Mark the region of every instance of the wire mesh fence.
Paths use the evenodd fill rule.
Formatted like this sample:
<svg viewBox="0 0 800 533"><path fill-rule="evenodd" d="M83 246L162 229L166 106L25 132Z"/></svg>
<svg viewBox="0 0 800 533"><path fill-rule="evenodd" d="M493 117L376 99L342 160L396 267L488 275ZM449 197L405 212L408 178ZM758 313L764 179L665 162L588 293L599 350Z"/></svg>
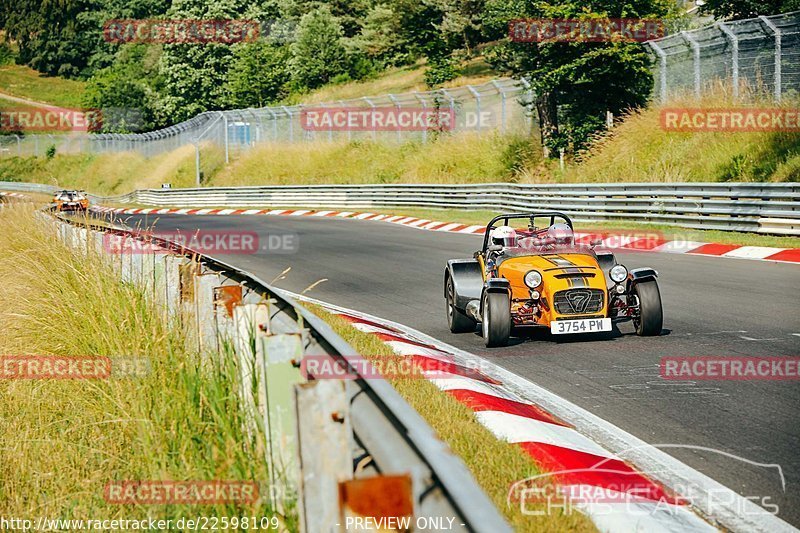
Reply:
<svg viewBox="0 0 800 533"><path fill-rule="evenodd" d="M505 78L486 83L432 91L390 94L309 105L283 106L208 112L170 127L145 133L127 134L96 134L78 133L44 135L40 134L0 136L0 153L4 155L43 155L49 147L54 147L58 153L94 153L132 151L150 157L188 145L201 146L211 144L224 150L226 163L231 154L267 142L295 142L329 140L427 141L442 132L529 131L534 125L527 107L533 97L529 82ZM448 118L445 122L418 121L419 117L437 113ZM351 119L366 116L383 117L382 121L355 121ZM315 124L311 119L317 115L334 123Z"/></svg>
<svg viewBox="0 0 800 533"><path fill-rule="evenodd" d="M699 97L722 84L729 87L734 98L761 96L774 97L777 101L800 90L800 11L789 13L728 22L721 22L696 30L682 32L647 42L656 62L654 90L656 97L663 103L675 97L688 94Z"/></svg>
<svg viewBox="0 0 800 533"><path fill-rule="evenodd" d="M40 156L49 153L72 153L136 152L148 158L180 148L195 146L197 183L201 177L200 149L218 151L220 160L229 161L231 155L265 143L329 141L342 140L411 141L426 142L443 132L531 132L537 126L530 110L533 94L530 80L503 78L483 84L431 91L390 94L309 105L284 106L205 112L178 124L151 132L130 134L97 134L81 133L0 135L0 156ZM761 94L780 100L800 89L800 16L799 12L716 24L696 30L679 33L645 43L654 58L654 96L663 101L687 93L701 96L721 82L731 86L735 98ZM402 127L402 113L431 111L447 116L448 124L426 122L422 127ZM336 125L336 116L347 121L361 114L395 121L393 127L371 123ZM316 127L309 118L309 112L334 120L326 127Z"/></svg>

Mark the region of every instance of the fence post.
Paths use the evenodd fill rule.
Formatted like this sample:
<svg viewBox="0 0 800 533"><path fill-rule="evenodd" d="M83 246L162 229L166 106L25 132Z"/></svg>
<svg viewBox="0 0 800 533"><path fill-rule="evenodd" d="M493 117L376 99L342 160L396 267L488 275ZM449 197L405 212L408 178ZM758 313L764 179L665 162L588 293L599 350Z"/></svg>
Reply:
<svg viewBox="0 0 800 533"><path fill-rule="evenodd" d="M418 91L414 91L413 94L416 99L421 103L423 109L426 109L427 104L425 100ZM423 143L427 143L427 137L428 123L422 130L422 139Z"/></svg>
<svg viewBox="0 0 800 533"><path fill-rule="evenodd" d="M201 188L201 182L200 161L200 157L199 140L194 142L195 148L195 164L196 168L195 179L195 184L197 188Z"/></svg>
<svg viewBox="0 0 800 533"><path fill-rule="evenodd" d="M285 106L281 106L281 107L287 115L289 122L289 126L290 142L294 142L294 137L293 118L292 113L289 109L289 108Z"/></svg>
<svg viewBox="0 0 800 533"><path fill-rule="evenodd" d="M467 88L476 100L476 131L481 131L481 97L479 93L475 89L472 85L466 85Z"/></svg>
<svg viewBox="0 0 800 533"><path fill-rule="evenodd" d="M376 139L375 121L374 118L374 108L376 107L368 97L362 97L362 101L363 100L371 107L372 111L372 136L374 142Z"/></svg>
<svg viewBox="0 0 800 533"><path fill-rule="evenodd" d="M682 31L681 36L688 42L692 49L694 58L693 62L694 68L694 77L695 95L698 99L701 97L700 60L700 47L698 42L686 31Z"/></svg>
<svg viewBox="0 0 800 533"><path fill-rule="evenodd" d="M782 91L781 87L782 83L781 60L782 52L782 36L781 31L767 16L760 16L759 19L763 21L773 32L775 41L774 48L774 92L776 101L781 102Z"/></svg>
<svg viewBox="0 0 800 533"><path fill-rule="evenodd" d="M399 113L401 108L395 96L391 93L390 94L389 92L388 97L390 99L397 109L398 113ZM397 132L397 136L398 142L402 141L402 133L400 128L398 126Z"/></svg>
<svg viewBox="0 0 800 533"><path fill-rule="evenodd" d="M739 93L739 39L731 30L731 29L722 22L718 22L717 26L726 36L730 40L732 48L732 73L733 95L734 99L738 99Z"/></svg>
<svg viewBox="0 0 800 533"><path fill-rule="evenodd" d="M228 127L228 121L227 116L224 112L220 112L223 119L224 137L225 161L227 165L229 162L229 150Z"/></svg>
<svg viewBox="0 0 800 533"><path fill-rule="evenodd" d="M496 88L501 97L501 120L500 124L502 133L506 132L506 97L505 92L498 82L495 80L491 80L492 85Z"/></svg>
<svg viewBox="0 0 800 533"><path fill-rule="evenodd" d="M449 103L450 113L451 116L453 121L455 122L455 103L453 98L450 94L446 89L442 88L440 91L442 95L449 99Z"/></svg>
<svg viewBox="0 0 800 533"><path fill-rule="evenodd" d="M532 86L530 82L525 78L521 76L520 82L525 89L528 105L530 105L530 113L528 114L529 124L529 135L533 130L533 114L534 96Z"/></svg>

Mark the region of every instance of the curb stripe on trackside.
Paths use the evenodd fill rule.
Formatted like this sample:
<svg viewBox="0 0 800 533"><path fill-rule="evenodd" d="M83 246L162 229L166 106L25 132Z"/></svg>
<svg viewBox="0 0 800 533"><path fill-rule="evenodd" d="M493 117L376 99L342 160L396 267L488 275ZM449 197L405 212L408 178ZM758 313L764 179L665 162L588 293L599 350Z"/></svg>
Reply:
<svg viewBox="0 0 800 533"><path fill-rule="evenodd" d="M617 235L586 233L576 233L576 242L587 245L594 239L601 239L606 248L636 251L646 251L711 256L715 257L800 263L800 248L776 248L687 241L668 241L658 238L654 239ZM133 209L102 207L91 207L94 212L120 214L144 214L148 213L202 215L206 214L227 215L272 215L352 218L367 221L380 221L397 224L425 231L441 231L466 234L482 234L485 226L431 221L408 216L334 211L329 210L277 209L273 210L187 209Z"/></svg>

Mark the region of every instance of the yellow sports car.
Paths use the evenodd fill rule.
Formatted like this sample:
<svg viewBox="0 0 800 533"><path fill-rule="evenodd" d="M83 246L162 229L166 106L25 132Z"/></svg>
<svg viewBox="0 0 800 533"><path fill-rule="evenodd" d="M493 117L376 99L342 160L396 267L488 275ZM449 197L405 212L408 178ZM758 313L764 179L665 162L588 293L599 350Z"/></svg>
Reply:
<svg viewBox="0 0 800 533"><path fill-rule="evenodd" d="M649 268L629 270L617 262L612 252L595 250L596 243L576 244L571 218L560 212L535 212L523 214L506 214L495 217L487 225L481 250L477 251L472 259L456 259L448 261L444 274L444 291L449 329L454 333L474 331L479 322L486 347L503 346L508 343L513 327L548 327L553 335L610 332L614 322L632 321L638 335L645 336L659 335L662 329L663 315L656 270ZM513 227L514 223L524 220L527 224L523 227Z"/></svg>

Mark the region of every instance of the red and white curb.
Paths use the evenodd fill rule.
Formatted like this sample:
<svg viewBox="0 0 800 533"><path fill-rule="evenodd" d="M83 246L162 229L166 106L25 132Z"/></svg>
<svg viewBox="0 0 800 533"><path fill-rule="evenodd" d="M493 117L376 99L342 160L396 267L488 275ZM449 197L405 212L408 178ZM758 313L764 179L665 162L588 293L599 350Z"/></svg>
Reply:
<svg viewBox="0 0 800 533"><path fill-rule="evenodd" d="M646 235L642 231L640 235L610 235L606 233L576 233L577 242L587 244L597 238L603 242L598 246L617 250L646 251L745 259L800 263L800 248L783 248L736 245L679 240L667 240ZM151 215L176 214L187 215L254 215L331 217L355 219L367 221L380 221L428 231L438 231L467 234L483 234L486 228L482 225L469 225L436 221L406 216L344 211L324 210L279 209L163 208L140 208L128 209L96 206L91 209L98 213L138 215L146 214Z"/></svg>
<svg viewBox="0 0 800 533"><path fill-rule="evenodd" d="M27 199L29 198L27 195L18 193L10 192L0 192L0 196L2 196L23 200L23 199Z"/></svg>
<svg viewBox="0 0 800 533"><path fill-rule="evenodd" d="M790 525L727 488L641 440L558 396L484 359L441 342L421 332L397 323L286 291L280 291L294 299L313 303L347 319L358 330L376 335L398 354L412 357L426 379L474 411L477 419L499 439L519 445L546 472L551 472L568 494L591 495L599 498L596 503L583 497L574 507L589 516L600 531L617 533L634 531L695 532L717 531L697 513L731 531L796 531ZM691 488L692 497L672 492L676 487ZM508 504L519 505L512 497Z"/></svg>

